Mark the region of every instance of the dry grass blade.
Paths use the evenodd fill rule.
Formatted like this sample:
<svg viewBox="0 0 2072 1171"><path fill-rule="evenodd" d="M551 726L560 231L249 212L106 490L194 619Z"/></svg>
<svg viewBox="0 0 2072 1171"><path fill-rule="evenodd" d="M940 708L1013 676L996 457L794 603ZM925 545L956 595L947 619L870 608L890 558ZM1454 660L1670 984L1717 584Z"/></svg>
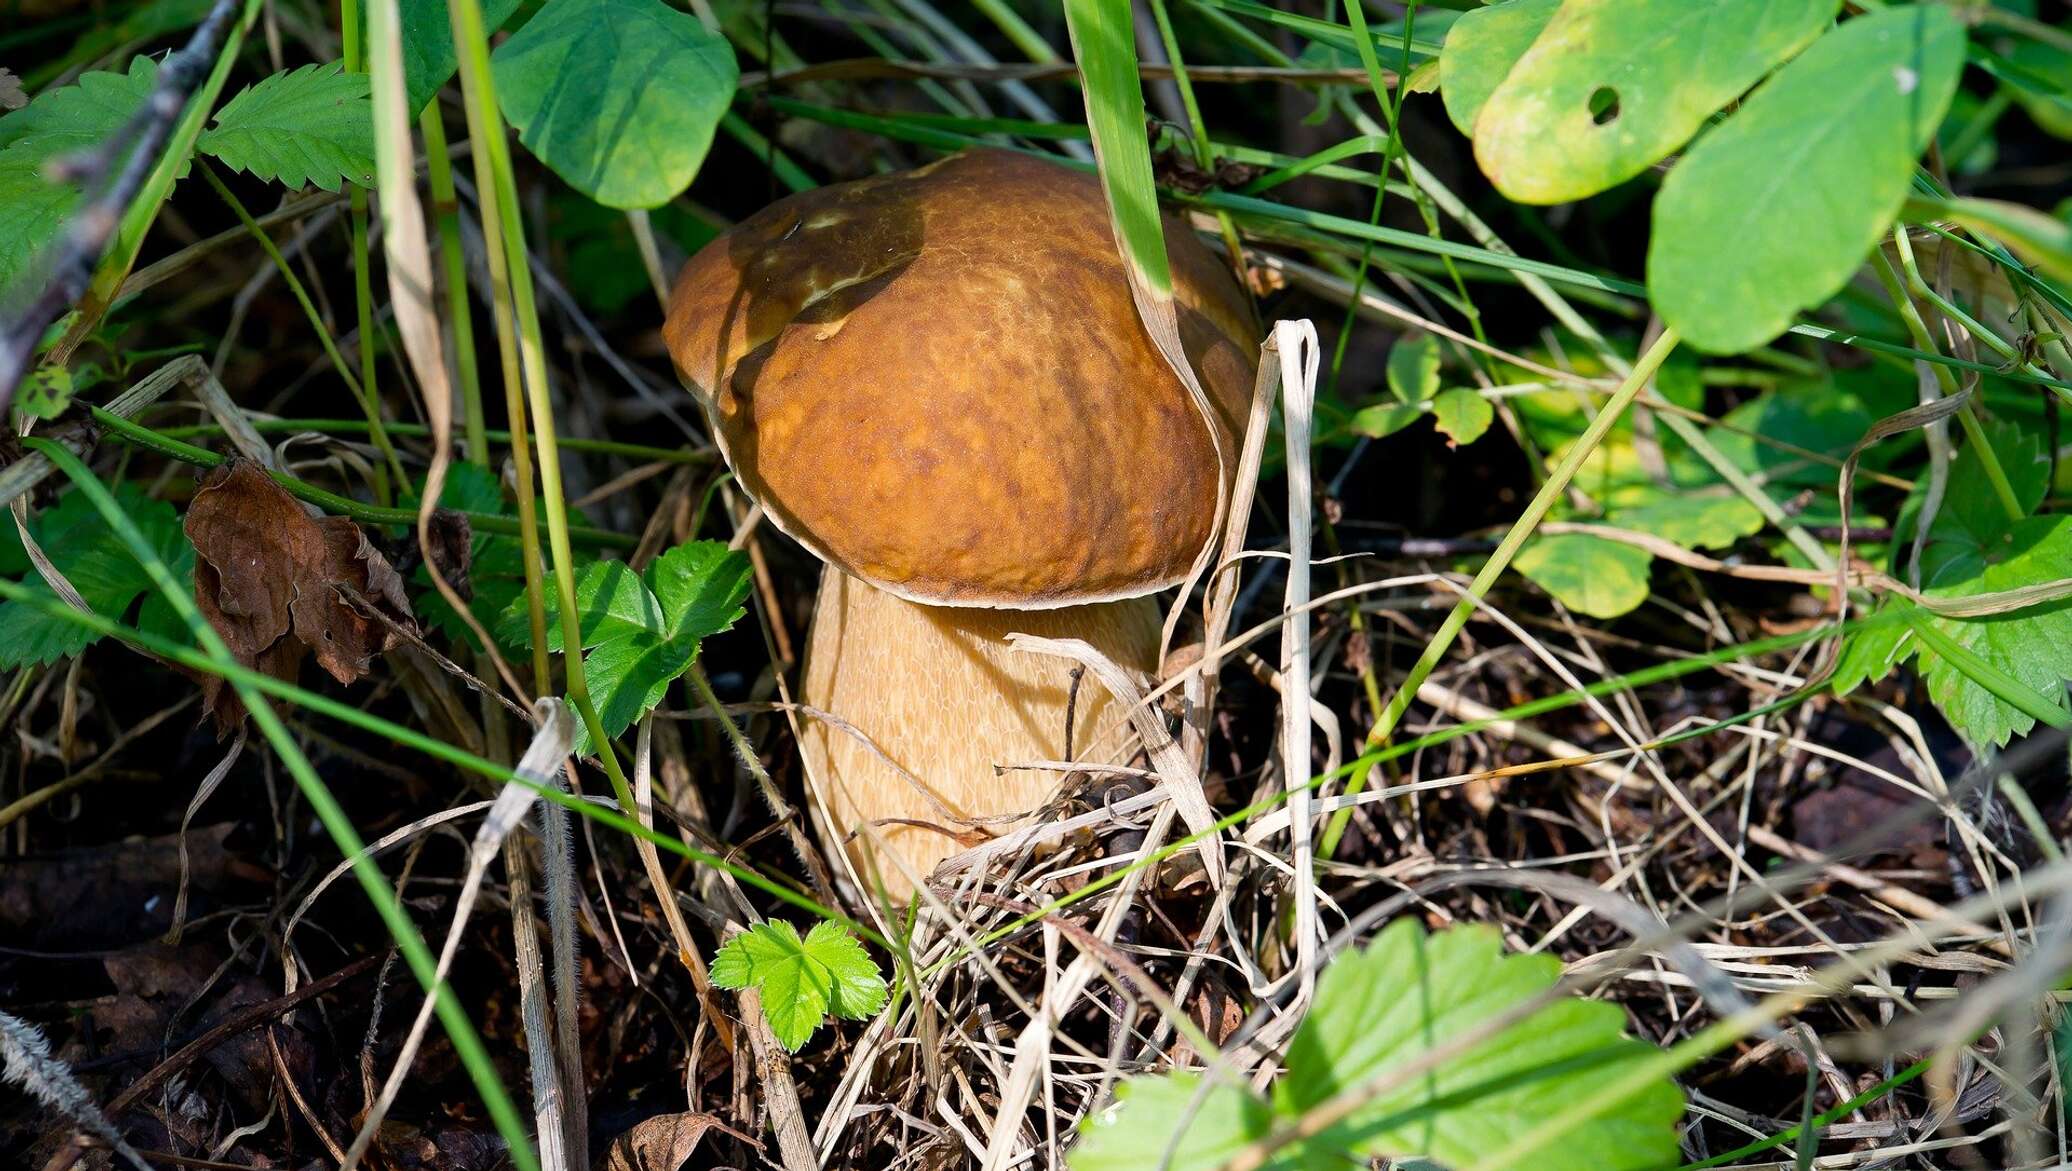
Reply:
<svg viewBox="0 0 2072 1171"><path fill-rule="evenodd" d="M1283 627L1279 673L1282 686L1282 783L1289 793L1290 859L1294 873L1292 889L1299 1003L1306 1003L1316 980L1318 930L1310 798L1312 705L1310 596L1312 484L1310 457L1314 402L1321 357L1313 323L1281 321L1275 325L1268 351L1280 363L1288 490L1289 548L1285 608L1290 617Z"/></svg>
<svg viewBox="0 0 2072 1171"><path fill-rule="evenodd" d="M568 754L575 730L559 700L537 700L533 715L538 729L515 770L531 784L508 784L492 804L471 845L468 866L449 929L437 962L435 984L443 984L463 937L466 923L482 882L505 837L518 827L528 810L539 800L538 788L551 786ZM436 1006L436 996L427 995L377 1099L368 1112L340 1170L353 1171L365 1154L410 1069Z"/></svg>

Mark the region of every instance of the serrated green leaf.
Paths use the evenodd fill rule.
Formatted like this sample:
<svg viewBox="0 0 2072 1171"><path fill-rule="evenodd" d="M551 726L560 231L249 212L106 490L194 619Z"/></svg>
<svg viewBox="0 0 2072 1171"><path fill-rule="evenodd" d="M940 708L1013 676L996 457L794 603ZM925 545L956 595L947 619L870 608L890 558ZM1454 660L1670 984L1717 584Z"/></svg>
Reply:
<svg viewBox="0 0 2072 1171"><path fill-rule="evenodd" d="M1572 610L1600 619L1616 618L1640 606L1648 596L1652 556L1639 547L1586 534L1564 533L1536 538L1521 551L1513 564L1518 571Z"/></svg>
<svg viewBox="0 0 2072 1171"><path fill-rule="evenodd" d="M887 982L860 942L839 925L830 921L820 921L808 933L805 940L805 950L824 965L830 973L829 1011L840 1018L853 1020L867 1019L883 1009L888 993Z"/></svg>
<svg viewBox="0 0 2072 1171"><path fill-rule="evenodd" d="M499 643L512 648L529 645L530 631L528 618L522 614L513 633L503 629L504 617L513 600L522 596L524 581L522 546L515 537L473 531L469 566L470 610ZM500 484L492 471L471 463L457 463L450 468L439 500L442 507L476 514L509 515ZM421 620L436 627L458 644L476 646L474 633L433 586L427 570L422 564L413 572L414 603ZM417 499L414 493L405 497L404 506L415 508Z"/></svg>
<svg viewBox="0 0 2072 1171"><path fill-rule="evenodd" d="M2001 547L2013 524L1990 480L1979 452L1968 441L1953 458L1942 505L1932 522L1921 564L1925 583L1958 581L1975 574L1994 549ZM2020 507L2027 513L2036 509L2046 493L2050 464L2040 435L2016 425L1995 419L1982 427ZM1908 503L1907 520L1912 520L1928 489L1927 477L1922 477Z"/></svg>
<svg viewBox="0 0 2072 1171"><path fill-rule="evenodd" d="M1766 343L1782 332L1798 312L1822 303L1841 289L1888 226L1902 204L1915 163L1947 108L1963 64L1966 38L1962 24L1940 4L1886 8L1845 22L1773 75L1721 126L1701 137L1671 172L1654 201L1647 284L1656 310L1695 347L1710 352L1738 352Z"/></svg>
<svg viewBox="0 0 2072 1171"><path fill-rule="evenodd" d="M140 594L152 589L152 582L124 544L82 494L75 491L29 521L30 532L51 562L67 579L96 614L123 619ZM91 630L23 604L0 602L0 669L10 670L28 664L46 664L79 653L99 638ZM115 498L141 529L159 555L179 578L192 579L193 553L172 505L148 498L142 490L126 482L116 485ZM50 598L56 596L33 571L23 578L25 588ZM13 528L12 518L0 518L0 524Z"/></svg>
<svg viewBox="0 0 2072 1171"><path fill-rule="evenodd" d="M1494 419L1493 406L1479 393L1469 388L1454 388L1438 394L1433 403L1435 426L1457 446L1472 444L1488 430Z"/></svg>
<svg viewBox="0 0 2072 1171"><path fill-rule="evenodd" d="M1909 622L1902 617L1902 612L1914 610L1914 604L1904 598L1888 597L1873 616L1890 620L1876 621L1845 636L1835 670L1830 679L1830 688L1836 695L1846 695L1860 687L1880 682L1918 649Z"/></svg>
<svg viewBox="0 0 2072 1171"><path fill-rule="evenodd" d="M1771 68L1811 43L1831 22L1839 0L1567 0L1489 98L1472 126L1477 163L1503 195L1520 203L1547 204L1577 201L1627 181L1684 144L1716 111L1760 80Z"/></svg>
<svg viewBox="0 0 2072 1171"><path fill-rule="evenodd" d="M2005 614L1979 618L1923 617L1924 621L1963 648L2063 707L2067 680L2072 678L2072 598ZM2072 515L2031 517L2014 524L1981 549L1944 560L1925 593L1936 598L1959 598L2029 586L2072 577ZM1974 746L1999 746L2034 727L2034 717L1964 672L1960 665L1924 646L1918 665L1939 710Z"/></svg>
<svg viewBox="0 0 2072 1171"><path fill-rule="evenodd" d="M727 111L739 76L733 53L725 39L704 29L696 17L655 0L550 0L492 55L499 106L528 148L570 185L604 205L623 208L652 208L666 203L688 187L704 159L721 116Z"/></svg>
<svg viewBox="0 0 2072 1171"><path fill-rule="evenodd" d="M575 584L579 631L584 649L597 647L606 642L631 637L659 641L666 637L662 606L642 578L622 561L599 561L579 567ZM554 654L565 651L558 590L548 590L543 600L547 619L547 649ZM529 609L524 607L508 608L499 624L498 637L515 642L529 635Z"/></svg>
<svg viewBox="0 0 2072 1171"><path fill-rule="evenodd" d="M1561 6L1562 0L1509 0L1462 14L1448 31L1440 61L1442 98L1450 120L1463 135L1472 135L1480 111Z"/></svg>
<svg viewBox="0 0 2072 1171"><path fill-rule="evenodd" d="M1439 389L1440 353L1435 339L1425 333L1412 333L1400 337L1389 350L1386 368L1388 385L1392 393L1404 404L1417 404L1433 397Z"/></svg>
<svg viewBox="0 0 2072 1171"><path fill-rule="evenodd" d="M859 943L837 924L821 921L802 940L792 923L771 919L727 941L716 954L709 970L713 984L736 991L753 987L760 992L763 1011L775 1035L788 1050L798 1051L830 1011L850 1019L863 1019L882 1009L886 994L886 983Z"/></svg>
<svg viewBox="0 0 2072 1171"><path fill-rule="evenodd" d="M215 113L214 126L201 135L197 147L235 169L293 188L312 185L335 193L345 182L370 186L374 177L372 110L367 75L345 72L340 63L309 65L267 77L240 92Z"/></svg>
<svg viewBox="0 0 2072 1171"><path fill-rule="evenodd" d="M745 614L744 605L751 586L751 565L745 555L718 541L702 541L682 544L664 553L651 565L645 576L665 617L665 630L669 638L698 640L727 629Z"/></svg>
<svg viewBox="0 0 2072 1171"><path fill-rule="evenodd" d="M1239 1082L1227 1079L1205 1088L1200 1073L1181 1072L1125 1079L1117 1088L1115 1102L1083 1119L1068 1161L1071 1171L1147 1171L1156 1167L1175 1171L1212 1171L1270 1132L1274 1119L1270 1105ZM1279 1171L1299 1166L1284 1153L1268 1166Z"/></svg>
<svg viewBox="0 0 2072 1171"><path fill-rule="evenodd" d="M137 56L124 73L94 71L82 74L77 83L45 91L23 108L0 117L0 206L7 210L0 218L0 309L12 307L40 254L55 241L81 197L73 185L52 182L43 175L46 164L55 158L98 145L127 122L148 97L156 80L157 66L149 57Z"/></svg>
<svg viewBox="0 0 2072 1171"><path fill-rule="evenodd" d="M1543 992L1559 980L1561 962L1549 955L1504 955L1499 934L1486 926L1459 927L1428 936L1414 919L1397 919L1362 952L1342 955L1323 971L1313 1007L1288 1046L1286 1075L1274 1088L1275 1113L1294 1118L1353 1087L1364 1086L1473 1026ZM1654 1048L1623 1035L1624 1015L1617 1005L1565 998L1372 1099L1312 1142L1369 1155L1420 1156L1458 1167L1493 1153L1653 1055ZM1556 1147L1535 1152L1534 1171L1621 1171L1672 1165L1678 1152L1676 1125L1684 1105L1672 1081L1654 1081L1606 1114L1581 1124Z"/></svg>

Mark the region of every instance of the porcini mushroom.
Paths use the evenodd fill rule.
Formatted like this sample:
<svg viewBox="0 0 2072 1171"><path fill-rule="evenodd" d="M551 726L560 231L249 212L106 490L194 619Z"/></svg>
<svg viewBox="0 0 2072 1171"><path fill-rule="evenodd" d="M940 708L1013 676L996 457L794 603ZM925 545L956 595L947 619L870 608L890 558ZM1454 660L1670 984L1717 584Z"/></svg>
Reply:
<svg viewBox="0 0 2072 1171"><path fill-rule="evenodd" d="M1218 440L1140 323L1096 178L1016 152L975 149L915 170L810 190L775 203L710 243L684 266L670 297L664 334L678 372L697 397L739 481L776 525L825 562L798 699L854 728L805 719L802 746L828 828L855 848L863 822L919 876L999 822L1043 807L1060 780L1058 772L995 767L1067 758L1124 715L1090 679L1071 705L1070 663L1008 649L1007 633L1083 639L1122 666L1154 669L1160 616L1149 595L1183 581L1211 534L1218 490ZM1165 225L1183 344L1210 398L1229 460L1252 385L1259 337L1249 307L1227 268L1180 223ZM910 891L900 868L879 862L876 871L895 897Z"/></svg>

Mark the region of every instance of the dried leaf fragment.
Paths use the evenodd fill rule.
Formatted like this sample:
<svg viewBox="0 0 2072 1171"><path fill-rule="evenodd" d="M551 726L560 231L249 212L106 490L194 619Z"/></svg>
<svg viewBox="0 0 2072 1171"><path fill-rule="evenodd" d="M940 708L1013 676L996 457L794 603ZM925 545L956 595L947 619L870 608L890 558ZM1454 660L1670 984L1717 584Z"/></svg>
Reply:
<svg viewBox="0 0 2072 1171"><path fill-rule="evenodd" d="M319 665L342 684L364 678L372 658L395 643L394 632L366 610L377 608L399 623L414 624L402 579L356 524L344 517L314 516L253 462L233 459L209 474L198 489L184 524L196 552L195 583L197 605L240 663L293 682L305 651L314 651ZM244 709L219 678L203 680L206 706L224 732L239 723Z"/></svg>

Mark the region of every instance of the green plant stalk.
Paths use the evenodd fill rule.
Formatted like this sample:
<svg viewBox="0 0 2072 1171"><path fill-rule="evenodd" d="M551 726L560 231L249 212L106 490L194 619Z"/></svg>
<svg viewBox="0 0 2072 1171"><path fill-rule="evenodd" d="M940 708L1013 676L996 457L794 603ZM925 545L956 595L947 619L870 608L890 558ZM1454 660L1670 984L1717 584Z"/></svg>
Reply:
<svg viewBox="0 0 2072 1171"><path fill-rule="evenodd" d="M2045 376L2043 372L2027 361L2019 351L1960 307L1936 291L1921 274L1908 237L1903 227L1895 228L1894 241L1911 289L1937 307L1939 311L1996 354L2005 362L2033 376ZM1909 204L1924 202L1914 198Z"/></svg>
<svg viewBox="0 0 2072 1171"><path fill-rule="evenodd" d="M873 930L765 876L640 825L636 820L555 787L544 786L519 774L510 767L334 699L235 663L215 660L207 654L164 637L121 624L100 614L79 612L46 593L31 590L14 581L0 578L0 601L17 602L47 616L72 623L188 669L251 687L255 691L354 727L494 781L521 785L601 825L648 841L683 858L726 871L734 877L800 909L836 922L884 947L889 944Z"/></svg>
<svg viewBox="0 0 2072 1171"><path fill-rule="evenodd" d="M1958 417L2001 506L2010 521L2020 521L2024 513L2007 475L1978 421L1970 409L1959 409ZM1925 350L1935 350L1935 343L1918 308L1881 248L1874 251L1874 270L1915 345ZM1946 398L1959 392L1956 380L1945 367L1935 366L1932 370L1940 391ZM1909 271L1918 277L1903 226L1894 229L1894 240Z"/></svg>
<svg viewBox="0 0 2072 1171"><path fill-rule="evenodd" d="M368 231L368 206L366 189L357 184L348 184L349 230L354 279L355 325L358 337L359 379L355 391L375 428L376 441L397 473L399 488L407 482L380 432L370 254ZM341 44L342 66L346 72L367 73L360 0L340 0ZM392 500L386 485L378 475L372 484L378 501L386 506Z"/></svg>
<svg viewBox="0 0 2072 1171"><path fill-rule="evenodd" d="M712 451L686 448L662 448L610 440L564 437L560 444L569 450L593 454L624 457L643 461L698 465L714 462ZM366 434L370 429L364 420L314 418L265 418L248 420L253 428L262 434L310 432L329 434ZM212 423L181 425L157 429L155 435L175 439L222 435L222 426ZM383 425L391 435L415 438L430 436L430 428L422 424L388 422ZM485 441L504 445L512 442L512 432L494 429L484 431Z"/></svg>
<svg viewBox="0 0 2072 1171"><path fill-rule="evenodd" d="M88 409L98 426L122 441L198 467L213 468L223 464L227 457L180 441L89 404ZM366 524L411 526L415 523L416 513L411 509L371 506L325 490L285 474L269 473L273 479L292 495L334 513ZM572 534L590 546L631 549L637 546L637 539L631 535L585 527L572 530ZM503 535L521 535L520 524L509 517L462 511L474 530Z"/></svg>
<svg viewBox="0 0 2072 1171"><path fill-rule="evenodd" d="M530 420L540 452L539 473L563 628L564 672L569 699L582 719L623 811L632 816L636 809L632 791L591 698L582 659L581 616L576 597L574 563L544 351L506 135L501 122L492 122L497 106L478 0L454 0L450 8L471 127L476 124L478 106L487 134L470 133L479 163L486 167L490 184L482 189L485 208L493 203L499 220L497 236L491 236L485 215L485 235L491 252L501 245L506 261L504 279L509 282L512 312ZM536 654L544 654L544 624L537 631Z"/></svg>
<svg viewBox="0 0 2072 1171"><path fill-rule="evenodd" d="M1150 5L1166 56L1173 69L1175 85L1187 116L1197 164L1206 173L1214 174L1215 162L1213 147L1179 48L1164 0L1150 0ZM1216 215L1229 260L1242 288L1246 285L1244 255L1231 215L1219 210Z"/></svg>
<svg viewBox="0 0 2072 1171"><path fill-rule="evenodd" d="M276 245L206 160L197 159L196 169L234 213L273 263L310 323L331 363L365 412L370 436L399 485L408 483L407 475L380 419L378 409L365 387L352 373L301 281ZM392 498L378 469L373 482L377 498L384 506ZM362 353L366 352L371 338L362 334Z"/></svg>
<svg viewBox="0 0 2072 1171"><path fill-rule="evenodd" d="M1058 63L1062 59L1053 47L1015 12L1005 0L972 0L972 5L991 21L1008 40L1032 62L1044 64Z"/></svg>
<svg viewBox="0 0 2072 1171"><path fill-rule="evenodd" d="M1630 371L1579 439L1572 445L1472 581L1466 593L1451 610L1365 738L1369 748L1386 743L1417 692L1447 652L1477 606L1551 508L1567 490L1571 479L1680 341L1675 329L1665 329ZM1319 858L1332 858L1350 820L1350 806L1334 814L1318 847ZM1364 771L1349 778L1344 795L1354 796L1364 787Z"/></svg>
<svg viewBox="0 0 2072 1171"><path fill-rule="evenodd" d="M258 689L245 682L231 681L254 723L282 761L342 854L351 861L354 874L425 991L437 1001L437 1012L458 1057L470 1074L484 1105L521 1171L539 1171L539 1165L527 1137L527 1128L496 1073L494 1063L450 987L437 979L434 957L372 857L364 854L364 844L353 824L295 742L289 730ZM102 484L71 451L52 441L30 438L23 445L43 454L65 473L104 517L202 647L205 659L214 664L235 664L231 652L131 519Z"/></svg>
<svg viewBox="0 0 2072 1171"><path fill-rule="evenodd" d="M1791 1142L1810 1129L1816 1131L1857 1111L1898 1088L1918 1079L1931 1067L1932 1059L1924 1058L1851 1099L1830 1109L1802 1124L1796 1124L1772 1136L1706 1159L1681 1166L1675 1171L1706 1171Z"/></svg>
<svg viewBox="0 0 2072 1171"><path fill-rule="evenodd" d="M518 342L510 254L502 244L505 238L496 157L504 157L503 175L510 173L503 120L495 100L487 47L487 32L478 0L451 0L448 6L450 32L455 45L466 121L469 131L486 260L492 293L492 313L497 336L509 426L528 609L535 694L550 691L551 669L548 656L541 551L533 492L533 447L527 436L528 427L522 384L524 376ZM522 268L527 262L521 250L515 262Z"/></svg>
<svg viewBox="0 0 2072 1171"><path fill-rule="evenodd" d="M469 297L459 209L448 146L437 101L426 106L418 122L424 139L432 207L438 224L441 261L444 270L448 326L463 412L463 427L469 461L486 469L490 464L487 430Z"/></svg>

